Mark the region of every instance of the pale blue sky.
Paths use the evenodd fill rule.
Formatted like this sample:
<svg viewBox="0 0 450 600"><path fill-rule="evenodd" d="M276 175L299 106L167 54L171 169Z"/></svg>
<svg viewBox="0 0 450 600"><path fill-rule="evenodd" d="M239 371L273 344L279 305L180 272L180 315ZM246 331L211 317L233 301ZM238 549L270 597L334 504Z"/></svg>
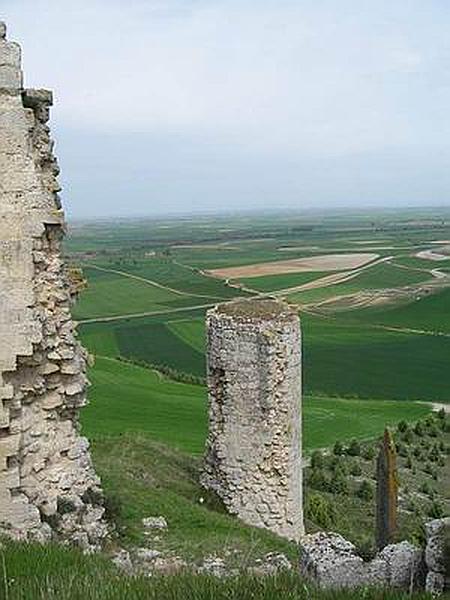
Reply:
<svg viewBox="0 0 450 600"><path fill-rule="evenodd" d="M22 42L27 85L53 88L57 102L51 118L62 170L65 206L71 216L154 214L246 208L303 208L332 206L419 205L450 205L450 2L446 0L190 0L84 0L2 0L0 16L8 22L10 38Z"/></svg>

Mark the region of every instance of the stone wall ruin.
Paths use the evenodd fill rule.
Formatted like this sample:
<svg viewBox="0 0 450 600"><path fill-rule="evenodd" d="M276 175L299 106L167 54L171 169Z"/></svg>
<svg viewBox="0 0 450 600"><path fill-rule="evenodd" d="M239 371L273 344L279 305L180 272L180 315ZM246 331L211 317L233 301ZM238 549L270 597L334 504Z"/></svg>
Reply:
<svg viewBox="0 0 450 600"><path fill-rule="evenodd" d="M303 534L301 427L301 375L300 324L297 312L285 304L270 300L240 300L221 305L209 311L207 316L208 358L209 430L202 484L218 494L229 511L250 525L266 528L288 539L297 540Z"/></svg>
<svg viewBox="0 0 450 600"><path fill-rule="evenodd" d="M99 481L92 467L87 441L79 435L78 412L86 401L85 353L77 341L71 314L71 294L66 268L61 255L61 245L64 232L64 217L58 195L58 168L47 123L53 94L45 90L28 90L23 88L20 46L6 40L6 26L0 22L0 528L19 538L47 539L58 534L85 547L96 545L106 532Z"/></svg>

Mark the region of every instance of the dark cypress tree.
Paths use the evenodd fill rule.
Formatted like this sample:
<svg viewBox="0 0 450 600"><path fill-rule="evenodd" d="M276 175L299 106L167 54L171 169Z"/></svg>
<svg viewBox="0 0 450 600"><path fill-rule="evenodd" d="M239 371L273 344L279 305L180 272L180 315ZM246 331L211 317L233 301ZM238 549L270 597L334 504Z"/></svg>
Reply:
<svg viewBox="0 0 450 600"><path fill-rule="evenodd" d="M394 542L397 528L398 486L397 466L396 451L395 444L390 431L386 428L380 447L377 462L377 491L376 496L377 500L376 513L376 540L378 548L381 549L387 545Z"/></svg>

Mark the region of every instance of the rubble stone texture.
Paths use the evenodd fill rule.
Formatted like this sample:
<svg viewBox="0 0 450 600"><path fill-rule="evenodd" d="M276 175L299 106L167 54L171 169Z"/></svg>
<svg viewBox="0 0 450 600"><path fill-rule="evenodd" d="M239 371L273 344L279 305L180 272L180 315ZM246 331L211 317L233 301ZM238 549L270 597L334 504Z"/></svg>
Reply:
<svg viewBox="0 0 450 600"><path fill-rule="evenodd" d="M65 266L61 256L61 243L64 233L64 218L58 195L58 168L47 123L53 94L45 90L23 90L21 65L21 51L18 45L6 40L6 26L0 22L0 528L17 537L45 540L55 533L87 547L94 545L105 535L101 490L92 466L87 441L79 435L78 410L86 403L85 353L77 341L71 316L71 294Z"/></svg>
<svg viewBox="0 0 450 600"><path fill-rule="evenodd" d="M303 533L301 447L301 347L299 314L287 305L271 300L241 300L221 305L209 311L207 317L208 351L209 430L202 484L219 495L229 512L236 515L250 525L266 528L288 539L298 540Z"/></svg>
<svg viewBox="0 0 450 600"><path fill-rule="evenodd" d="M322 532L304 536L300 543L300 571L303 576L312 580L322 587L329 588L351 588L371 586L388 587L406 589L418 588L422 583L422 550L405 541L399 543L386 546L372 561L366 562L358 555L355 546L338 534Z"/></svg>
<svg viewBox="0 0 450 600"><path fill-rule="evenodd" d="M425 552L425 560L428 571L426 581L426 591L434 595L439 595L446 591L450 591L450 517L440 519L436 519L426 524L426 528L427 542Z"/></svg>

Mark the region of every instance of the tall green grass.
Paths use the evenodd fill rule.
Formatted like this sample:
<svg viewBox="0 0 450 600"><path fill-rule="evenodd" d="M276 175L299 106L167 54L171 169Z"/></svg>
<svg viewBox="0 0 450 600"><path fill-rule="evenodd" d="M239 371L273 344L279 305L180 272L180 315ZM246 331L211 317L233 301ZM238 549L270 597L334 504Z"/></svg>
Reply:
<svg viewBox="0 0 450 600"><path fill-rule="evenodd" d="M393 590L367 589L332 591L320 590L300 577L295 571L281 573L275 576L261 577L241 574L233 577L221 579L205 575L195 576L188 573L181 573L176 576L131 577L120 573L105 559L99 556L85 556L75 550L49 545L44 547L35 545L6 542L0 552L0 599L5 600L405 600L412 597L408 594ZM421 593L412 595L415 600L428 600L431 596Z"/></svg>

